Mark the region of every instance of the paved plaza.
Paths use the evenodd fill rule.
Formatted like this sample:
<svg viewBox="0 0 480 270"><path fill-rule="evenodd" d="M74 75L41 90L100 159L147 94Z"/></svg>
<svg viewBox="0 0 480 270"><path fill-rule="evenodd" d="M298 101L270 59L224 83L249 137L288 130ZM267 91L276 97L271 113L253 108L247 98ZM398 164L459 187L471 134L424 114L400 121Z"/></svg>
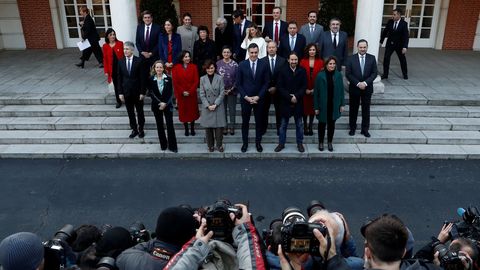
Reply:
<svg viewBox="0 0 480 270"><path fill-rule="evenodd" d="M103 69L99 69L94 59L86 63L86 69L80 69L74 66L81 54L75 49L54 50L0 51L0 157L47 157L200 157L331 157L348 158L352 157L393 158L480 158L480 53L471 51L441 51L429 49L412 49L408 50L409 80L402 80L398 59L393 55L389 80L384 80L385 94L375 94L372 99L371 138L366 138L358 134L353 137L348 136L348 105L346 114L337 121L337 128L334 140L335 152L318 152L317 145L317 136L305 137L306 152L302 154L296 151L293 125L289 128L286 149L280 153L272 152L279 140L271 125L263 141L265 150L262 154L255 151L253 142L247 153L240 153L241 140L239 127L241 116L237 113L237 135L225 137L226 153L208 153L201 127L196 137L183 137L181 125L175 116L179 149L178 155L160 150L153 117L148 104L145 108L146 116L146 139L128 140L129 128L125 108L115 109L113 94L108 92ZM380 50L379 73L382 69L383 50ZM273 118L273 107L269 115Z"/></svg>

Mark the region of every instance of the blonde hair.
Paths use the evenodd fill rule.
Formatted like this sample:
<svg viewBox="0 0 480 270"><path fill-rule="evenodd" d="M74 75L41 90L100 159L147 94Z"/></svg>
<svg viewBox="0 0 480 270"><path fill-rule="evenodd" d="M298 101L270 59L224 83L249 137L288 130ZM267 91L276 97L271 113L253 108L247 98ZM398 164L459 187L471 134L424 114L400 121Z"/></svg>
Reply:
<svg viewBox="0 0 480 270"><path fill-rule="evenodd" d="M164 69L164 74L165 72L165 64L162 60L158 60L154 62L150 70L150 76L154 76L156 74L155 67L156 65L160 63L160 65L161 63Z"/></svg>

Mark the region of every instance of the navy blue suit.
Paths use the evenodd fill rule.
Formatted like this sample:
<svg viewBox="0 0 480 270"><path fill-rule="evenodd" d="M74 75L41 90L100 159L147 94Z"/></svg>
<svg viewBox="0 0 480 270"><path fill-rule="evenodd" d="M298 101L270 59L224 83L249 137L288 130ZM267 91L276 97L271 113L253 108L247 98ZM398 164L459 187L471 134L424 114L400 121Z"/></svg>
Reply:
<svg viewBox="0 0 480 270"><path fill-rule="evenodd" d="M358 53L351 56L347 62L346 67L346 76L349 82L349 122L350 130L356 131L356 124L360 102L361 100L362 112L362 121L361 128L363 132L367 131L368 132L370 120L370 108L371 98L373 91L373 82L377 75L377 64L375 56L369 54L365 54L365 60L364 71L362 75L359 57ZM367 87L363 90L356 86L358 83L363 81L367 83Z"/></svg>
<svg viewBox="0 0 480 270"><path fill-rule="evenodd" d="M408 75L406 58L402 51L403 48L408 48L409 39L409 35L408 24L402 19L398 20L398 25L396 29L394 29L394 20L389 20L384 30L381 35L380 43L382 44L385 38L387 39L383 64L384 73L383 74L384 77L388 77L389 72L390 58L395 51L399 59L402 71L404 77Z"/></svg>
<svg viewBox="0 0 480 270"><path fill-rule="evenodd" d="M274 26L273 21L268 21L270 22L266 22L263 28L263 36L264 38L268 36L271 40L274 40ZM288 34L288 23L282 20L280 20L279 31L279 42L280 42L282 37ZM278 43L277 46L279 45Z"/></svg>
<svg viewBox="0 0 480 270"><path fill-rule="evenodd" d="M137 26L136 37L136 47L139 52L139 56L141 59L144 66L143 69L145 73L144 78L145 82L148 78L150 69L154 62L159 59L159 54L158 45L159 37L161 29L159 25L152 23L150 26L149 40L147 44L145 41L145 25L146 24L142 23ZM142 54L142 52L148 52L153 53L151 57L147 59Z"/></svg>
<svg viewBox="0 0 480 270"><path fill-rule="evenodd" d="M254 77L250 64L250 60L248 59L241 62L239 65L236 77L236 86L241 98L242 120L242 136L243 144L248 144L248 136L249 124L252 108L254 112L256 136L255 140L257 144L261 142L263 127L263 121L262 114L263 116L262 104L268 87L270 74L269 67L265 62L257 58ZM255 96L259 96L259 100L257 104L250 104L243 98L246 96L252 97Z"/></svg>
<svg viewBox="0 0 480 270"><path fill-rule="evenodd" d="M263 134L265 133L268 125L268 119L270 107L272 103L274 104L276 120L276 124L277 132L278 133L280 126L281 121L280 104L280 97L277 88L274 93L267 92L265 96L264 103L264 127ZM270 65L271 65L270 61L270 57L268 55L260 60L263 61L269 66L270 76L268 88L273 87L277 87L278 76L284 65L288 64L287 63L286 59L276 54L275 62L275 66L273 72L272 71Z"/></svg>
<svg viewBox="0 0 480 270"><path fill-rule="evenodd" d="M331 31L326 31L322 34L320 46L321 55L323 59L327 58L332 55L337 58L337 69L341 71L341 66L345 66L348 55L348 37L347 33L343 31L339 31L337 34L337 46L335 49L332 40Z"/></svg>
<svg viewBox="0 0 480 270"><path fill-rule="evenodd" d="M168 61L168 34L160 34L159 39L158 45L158 49L159 59L165 62L166 64ZM172 60L173 64L176 64L178 60L178 56L180 55L182 49L181 38L179 34L173 32L172 37Z"/></svg>
<svg viewBox="0 0 480 270"><path fill-rule="evenodd" d="M284 36L280 39L279 54L283 57L287 59L288 59L290 52L291 54L290 41L290 36L289 34ZM297 37L295 43L294 49L293 51L295 51L299 59L303 59L304 50L307 44L306 43L306 38L301 34L297 33Z"/></svg>
<svg viewBox="0 0 480 270"><path fill-rule="evenodd" d="M239 62L244 60L246 55L246 50L241 48L241 44L245 37L246 33L246 29L250 27L251 23L251 21L245 19L245 22L244 27L242 32L240 32L241 28L239 24L234 24L233 27L233 52L236 60Z"/></svg>

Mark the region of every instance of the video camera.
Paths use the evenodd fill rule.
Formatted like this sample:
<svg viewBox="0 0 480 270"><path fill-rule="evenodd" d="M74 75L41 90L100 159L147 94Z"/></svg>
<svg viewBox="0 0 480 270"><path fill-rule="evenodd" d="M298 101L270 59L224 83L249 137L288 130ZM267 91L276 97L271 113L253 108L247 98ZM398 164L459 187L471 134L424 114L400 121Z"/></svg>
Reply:
<svg viewBox="0 0 480 270"><path fill-rule="evenodd" d="M457 213L461 216L463 220L454 222L451 222L454 224L450 232L451 239L455 239L461 237L467 238L475 242L476 246L480 248L480 213L476 206L470 206L466 209L462 208L457 208Z"/></svg>
<svg viewBox="0 0 480 270"><path fill-rule="evenodd" d="M67 224L55 233L54 237L50 240L43 242L45 253L44 257L45 259L44 269L53 270L61 269L65 269L76 263L74 261L70 261L67 252L68 245L75 240L76 234L73 225Z"/></svg>
<svg viewBox="0 0 480 270"><path fill-rule="evenodd" d="M278 219L273 221L270 225L270 230L266 231L264 230L262 235L266 245L273 247L271 250L274 254L278 254L276 248L281 243L283 252L304 253L309 253L315 255L319 255L319 247L320 243L313 233L313 229L318 229L322 234L324 236L328 238L328 229L324 224L318 223L309 223L299 209L295 207L288 207L283 211L281 220Z"/></svg>

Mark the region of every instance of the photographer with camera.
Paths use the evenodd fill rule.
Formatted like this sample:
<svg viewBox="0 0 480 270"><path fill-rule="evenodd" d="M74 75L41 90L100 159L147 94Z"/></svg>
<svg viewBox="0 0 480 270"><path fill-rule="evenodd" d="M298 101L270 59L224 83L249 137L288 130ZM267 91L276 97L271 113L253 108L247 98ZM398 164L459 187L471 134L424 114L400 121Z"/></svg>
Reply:
<svg viewBox="0 0 480 270"><path fill-rule="evenodd" d="M437 237L432 237L432 241L415 254L414 258L421 259L431 262L438 266L441 266L446 269L461 269L470 270L479 269L477 263L479 252L478 248L473 241L465 237L460 237L458 233L454 233L455 239L452 239L452 230L456 231L456 223L445 223L442 228Z"/></svg>
<svg viewBox="0 0 480 270"><path fill-rule="evenodd" d="M407 228L401 220L395 215L386 214L368 222L361 227L361 232L365 239L364 260L365 260L364 269L391 270L427 270L442 269L431 263L426 262L422 260L408 259L403 259L407 249L408 232Z"/></svg>
<svg viewBox="0 0 480 270"><path fill-rule="evenodd" d="M261 247L260 238L252 222L251 217L246 206L242 204L236 204L232 207L228 201L217 201L214 205L207 207L206 212L201 220L201 225L196 235L196 241L187 243L180 252L175 255L164 269L173 270L222 269L254 269L261 270L266 269ZM229 226L227 220L223 220L222 213L227 213L232 225L230 229L225 227ZM222 256L220 263L208 263L212 260L211 256L216 257ZM224 235L224 231L229 232L231 229L232 242L232 248L229 244L229 237ZM218 253L218 245L222 245L225 249L223 249L223 254ZM230 246L230 250L236 253L226 254L229 250L228 246ZM213 248L217 252L212 255ZM215 239L209 240L213 237L221 240ZM211 229L206 226L210 224ZM215 236L215 232L220 235ZM219 211L222 209L227 211Z"/></svg>
<svg viewBox="0 0 480 270"><path fill-rule="evenodd" d="M0 244L0 269L5 270L44 270L44 247L39 237L35 234L28 232L20 232L11 235L2 240Z"/></svg>

